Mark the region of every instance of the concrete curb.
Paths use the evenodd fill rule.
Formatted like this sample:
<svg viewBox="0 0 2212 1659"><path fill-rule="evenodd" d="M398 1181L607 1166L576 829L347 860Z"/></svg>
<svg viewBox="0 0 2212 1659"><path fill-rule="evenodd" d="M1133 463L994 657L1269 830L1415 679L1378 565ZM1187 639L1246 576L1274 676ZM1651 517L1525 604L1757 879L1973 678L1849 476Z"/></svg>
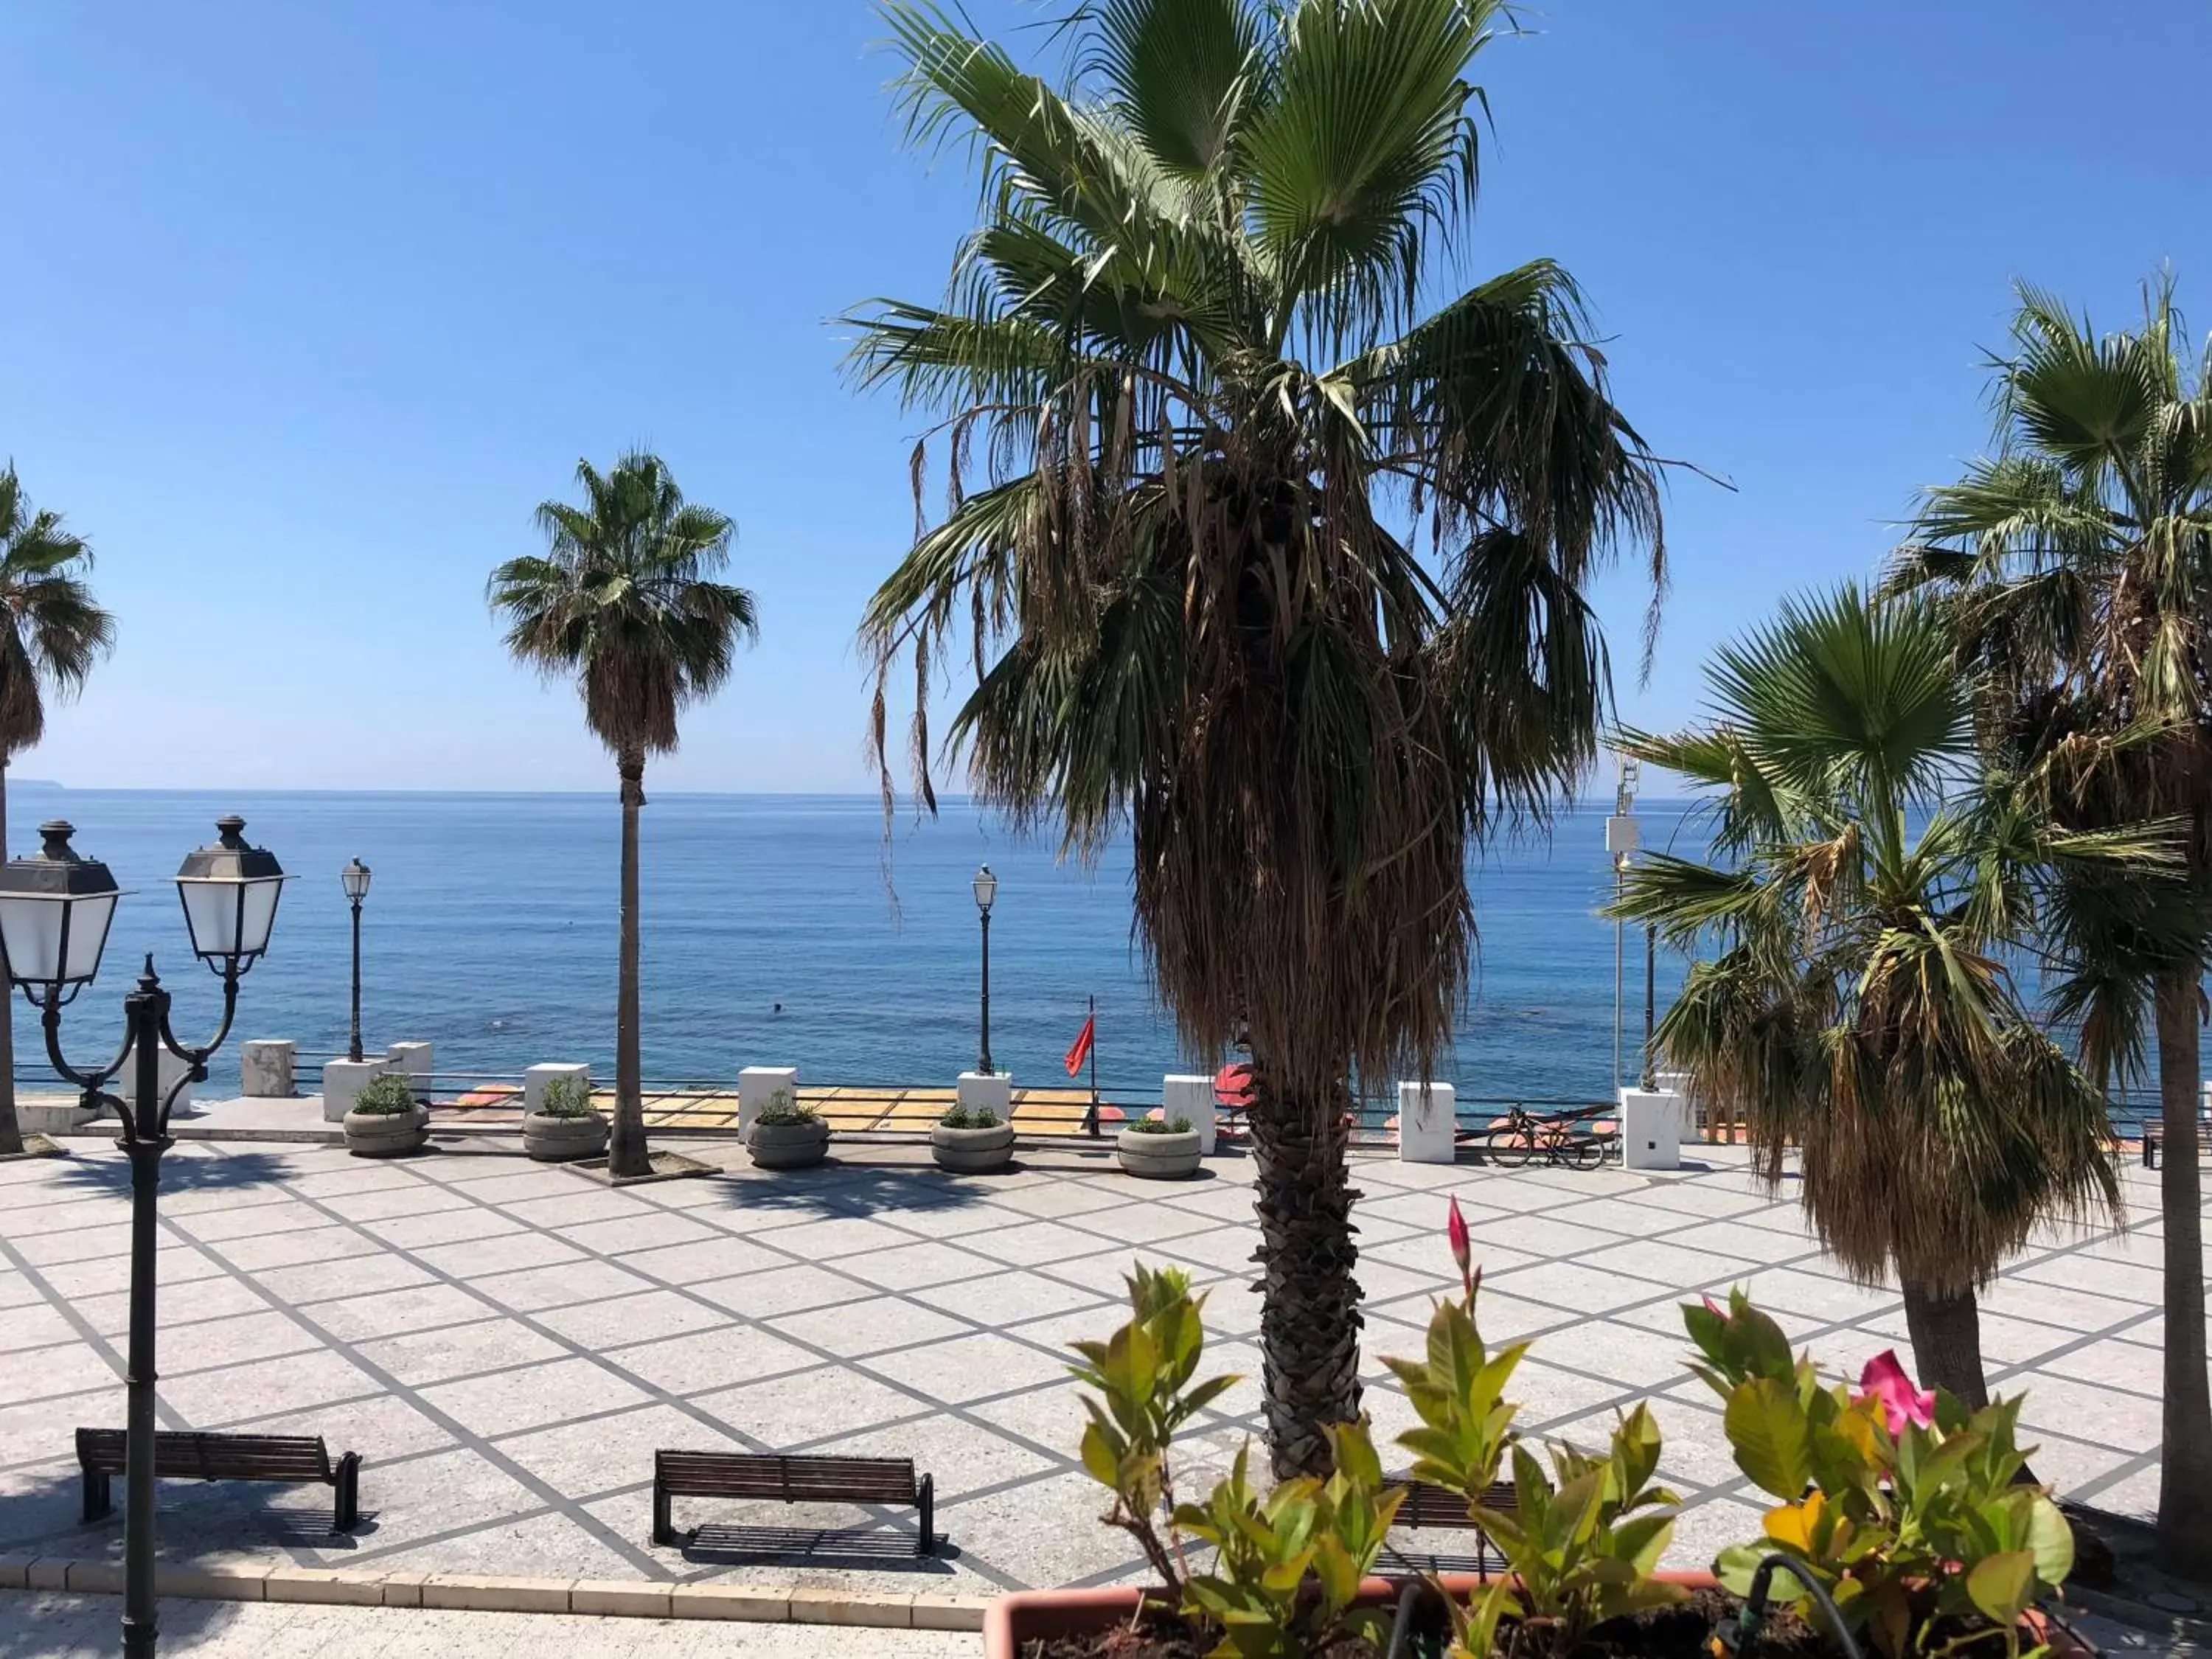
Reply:
<svg viewBox="0 0 2212 1659"><path fill-rule="evenodd" d="M738 1584L550 1579L414 1572L375 1573L282 1565L160 1567L155 1593L167 1598L594 1615L599 1616L782 1622L877 1628L981 1632L988 1598L925 1594L895 1595L810 1589L780 1589ZM0 1562L0 1590L53 1590L120 1595L124 1569L113 1562L34 1559Z"/></svg>

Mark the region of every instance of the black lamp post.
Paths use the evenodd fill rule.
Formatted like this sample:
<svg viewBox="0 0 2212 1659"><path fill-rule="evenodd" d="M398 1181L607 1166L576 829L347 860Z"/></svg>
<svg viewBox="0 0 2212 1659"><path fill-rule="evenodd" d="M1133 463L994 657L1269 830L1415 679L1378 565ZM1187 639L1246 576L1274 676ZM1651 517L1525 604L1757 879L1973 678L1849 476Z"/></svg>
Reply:
<svg viewBox="0 0 2212 1659"><path fill-rule="evenodd" d="M340 872L343 891L350 903L352 942L351 1016L349 1060L358 1065L363 1059L361 1030L361 933L362 904L371 884L371 871L356 856Z"/></svg>
<svg viewBox="0 0 2212 1659"><path fill-rule="evenodd" d="M79 1072L64 1056L60 1041L61 1011L95 976L120 891L105 864L79 857L69 845L73 826L59 820L43 824L41 852L0 866L0 938L9 981L40 1011L48 1057L58 1073L80 1087L87 1107L113 1110L122 1125L118 1141L132 1164L132 1217L127 1384L125 1585L123 1637L127 1659L151 1659L157 1633L155 1573L155 1201L171 1107L185 1083L206 1079L206 1062L226 1038L234 1017L239 980L266 949L284 876L273 855L244 843L241 817L219 818L217 842L187 855L175 878L194 952L223 980L223 1016L214 1039L197 1048L179 1043L169 1024L170 994L160 985L149 952L137 985L124 1000L126 1039L116 1058L97 1072ZM164 1049L188 1063L187 1075L164 1094L158 1066ZM134 1073L130 1102L105 1090L128 1061Z"/></svg>
<svg viewBox="0 0 2212 1659"><path fill-rule="evenodd" d="M998 883L988 865L981 866L971 884L979 911L981 933L981 1049L978 1070L988 1077L994 1073L989 1046L989 934L990 915Z"/></svg>

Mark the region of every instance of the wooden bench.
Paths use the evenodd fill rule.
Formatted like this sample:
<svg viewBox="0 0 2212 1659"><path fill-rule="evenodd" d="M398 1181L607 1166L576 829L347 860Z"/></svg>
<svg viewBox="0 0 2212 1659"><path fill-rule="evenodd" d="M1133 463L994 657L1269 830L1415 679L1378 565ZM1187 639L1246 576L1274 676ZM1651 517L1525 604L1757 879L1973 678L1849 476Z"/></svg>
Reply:
<svg viewBox="0 0 2212 1659"><path fill-rule="evenodd" d="M1403 1488L1407 1493L1392 1523L1410 1529L1465 1530L1475 1532L1477 1570L1482 1571L1486 1556L1496 1547L1469 1514L1466 1497L1457 1491L1402 1477L1390 1477L1389 1484ZM1511 1482L1499 1481L1488 1487L1482 1500L1485 1507L1509 1516L1517 1513L1517 1494Z"/></svg>
<svg viewBox="0 0 2212 1659"><path fill-rule="evenodd" d="M333 1463L323 1438L188 1431L157 1431L155 1437L155 1472L158 1478L258 1481L288 1485L323 1484L335 1488L333 1533L349 1533L358 1522L359 1453L346 1452ZM127 1473L126 1433L124 1430L79 1428L75 1431L82 1481L82 1520L89 1524L112 1510L110 1478Z"/></svg>
<svg viewBox="0 0 2212 1659"><path fill-rule="evenodd" d="M672 1546L685 1541L672 1525L671 1499L679 1497L781 1501L785 1503L839 1502L916 1507L920 1515L916 1555L933 1555L933 1477L917 1474L912 1460L896 1459L672 1451L656 1450L653 1494L653 1542Z"/></svg>

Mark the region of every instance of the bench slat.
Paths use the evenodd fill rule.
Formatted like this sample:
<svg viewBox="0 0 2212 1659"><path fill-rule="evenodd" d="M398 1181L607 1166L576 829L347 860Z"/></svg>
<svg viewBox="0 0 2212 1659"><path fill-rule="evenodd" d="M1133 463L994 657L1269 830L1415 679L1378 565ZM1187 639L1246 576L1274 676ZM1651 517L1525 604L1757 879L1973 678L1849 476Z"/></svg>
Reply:
<svg viewBox="0 0 2212 1659"><path fill-rule="evenodd" d="M334 1475L325 1442L319 1437L233 1435L188 1431L167 1431L155 1435L155 1470L158 1477L331 1483ZM81 1428L77 1431L78 1456L83 1467L108 1474L125 1474L127 1465L127 1433L123 1430Z"/></svg>
<svg viewBox="0 0 2212 1659"><path fill-rule="evenodd" d="M664 1451L656 1453L656 1471L659 1485L672 1495L695 1497L762 1498L789 1501L814 1498L906 1503L915 1501L919 1486L911 1460L827 1457L785 1457L771 1455Z"/></svg>

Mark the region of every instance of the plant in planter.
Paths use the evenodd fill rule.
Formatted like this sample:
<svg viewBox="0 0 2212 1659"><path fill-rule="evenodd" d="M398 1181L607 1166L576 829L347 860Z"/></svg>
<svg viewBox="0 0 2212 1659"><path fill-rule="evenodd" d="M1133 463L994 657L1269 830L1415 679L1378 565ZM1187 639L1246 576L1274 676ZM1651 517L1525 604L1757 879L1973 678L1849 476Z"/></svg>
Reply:
<svg viewBox="0 0 2212 1659"><path fill-rule="evenodd" d="M355 1156L388 1157L417 1150L428 1142L428 1108L417 1101L407 1077L388 1072L370 1080L342 1121L348 1151Z"/></svg>
<svg viewBox="0 0 2212 1659"><path fill-rule="evenodd" d="M2033 1607L2071 1567L2071 1533L2045 1491L2013 1482L2024 1463L2014 1439L2017 1401L1970 1413L1946 1395L1917 1391L1888 1354L1868 1364L1857 1388L1824 1387L1775 1326L1738 1291L1726 1312L1709 1304L1684 1308L1701 1375L1727 1401L1724 1422L1741 1468L1781 1503L1765 1518L1765 1538L1723 1551L1714 1575L1658 1571L1674 1526L1674 1496L1654 1482L1663 1442L1648 1405L1621 1417L1601 1452L1552 1445L1542 1461L1516 1431L1506 1390L1528 1344L1486 1350L1475 1320L1479 1283L1455 1204L1450 1239L1466 1293L1435 1309L1422 1358L1389 1360L1420 1421L1397 1441L1413 1455L1413 1478L1460 1492L1507 1563L1507 1574L1452 1586L1429 1581L1449 1610L1453 1659L1571 1659L1644 1650L1748 1652L1764 1614L1753 1577L1778 1553L1806 1576L1773 1579L1800 1598L1793 1652L1816 1652L1838 1628L1890 1659L2017 1658L2042 1638ZM1129 1281L1132 1318L1107 1342L1077 1343L1088 1415L1081 1461L1115 1499L1103 1521L1134 1536L1161 1582L1158 1592L1043 1592L1005 1599L986 1623L992 1659L1012 1659L1021 1638L1101 1632L1097 1650L1125 1659L1195 1648L1214 1659L1362 1659L1376 1651L1398 1587L1369 1577L1402 1494L1386 1486L1364 1421L1332 1430L1333 1475L1284 1481L1264 1498L1251 1492L1243 1455L1203 1504L1176 1501L1170 1459L1175 1431L1236 1380L1192 1382L1203 1347L1202 1306L1180 1273L1139 1269ZM1213 1547L1210 1570L1186 1565L1186 1539ZM1508 1469L1516 1501L1501 1513L1490 1494Z"/></svg>
<svg viewBox="0 0 2212 1659"><path fill-rule="evenodd" d="M799 1103L788 1090L780 1089L769 1097L746 1133L746 1145L754 1164L763 1169L785 1170L808 1167L823 1161L830 1132L817 1108Z"/></svg>
<svg viewBox="0 0 2212 1659"><path fill-rule="evenodd" d="M955 1103L931 1129L931 1144L933 1159L942 1168L957 1173L984 1173L1005 1169L1012 1163L1013 1130L1011 1122L1001 1121L994 1111L986 1107L972 1108Z"/></svg>
<svg viewBox="0 0 2212 1659"><path fill-rule="evenodd" d="M1143 1117L1126 1125L1116 1138L1116 1158L1126 1173L1144 1178L1164 1179L1185 1178L1197 1172L1200 1161L1200 1139L1188 1117L1177 1116L1172 1119Z"/></svg>
<svg viewBox="0 0 2212 1659"><path fill-rule="evenodd" d="M559 1076L547 1084L538 1106L523 1116L525 1149L530 1157L539 1161L566 1161L598 1156L605 1151L610 1133L608 1121L594 1109L590 1085L584 1078Z"/></svg>
<svg viewBox="0 0 2212 1659"><path fill-rule="evenodd" d="M2017 1480L2027 1462L2015 1437L2021 1399L1999 1400L1972 1412L1947 1392L1917 1390L1891 1352L1876 1357L1863 1370L1858 1388L1821 1384L1808 1356L1793 1357L1782 1329L1736 1291L1725 1311L1710 1303L1684 1305L1683 1319L1702 1360L1694 1369L1725 1401L1724 1426L1740 1469L1779 1504L1765 1516L1763 1541L1723 1550L1715 1565L1723 1584L1744 1595L1762 1558L1779 1552L1826 1591L1843 1619L1891 1659L1932 1650L1948 1630L1947 1652L1977 1643L2016 1654L2025 1614L2065 1581L2075 1559L2071 1528L2045 1488Z"/></svg>

